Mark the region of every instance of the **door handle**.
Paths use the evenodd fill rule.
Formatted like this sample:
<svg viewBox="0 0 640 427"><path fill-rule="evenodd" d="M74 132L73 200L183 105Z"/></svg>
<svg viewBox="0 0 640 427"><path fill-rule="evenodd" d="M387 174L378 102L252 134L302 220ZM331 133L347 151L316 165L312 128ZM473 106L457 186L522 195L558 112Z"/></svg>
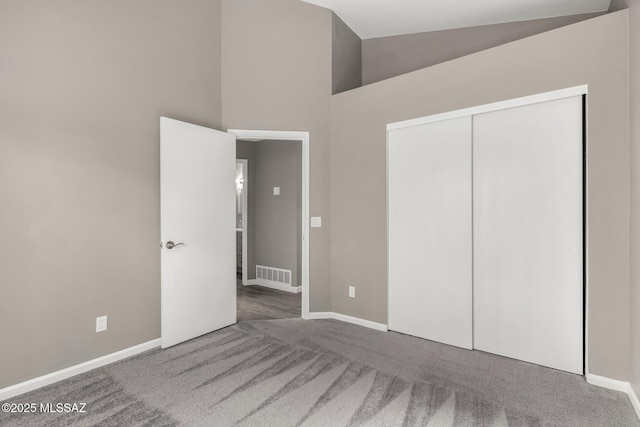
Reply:
<svg viewBox="0 0 640 427"><path fill-rule="evenodd" d="M178 246L183 245L185 244L183 243L175 243L172 241L168 241L165 246L166 248L170 250Z"/></svg>

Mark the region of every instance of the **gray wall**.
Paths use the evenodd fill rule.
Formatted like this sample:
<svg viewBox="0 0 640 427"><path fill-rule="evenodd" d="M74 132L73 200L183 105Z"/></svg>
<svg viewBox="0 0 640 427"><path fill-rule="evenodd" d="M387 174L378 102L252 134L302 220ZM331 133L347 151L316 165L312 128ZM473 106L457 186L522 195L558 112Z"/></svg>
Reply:
<svg viewBox="0 0 640 427"><path fill-rule="evenodd" d="M600 15L596 13L499 24L387 37L362 40L362 80L365 85L403 74L493 47L587 19Z"/></svg>
<svg viewBox="0 0 640 427"><path fill-rule="evenodd" d="M223 105L222 124L224 128L310 131L310 216L323 216L323 227L310 229L310 311L327 311L331 310L330 260L329 251L331 222L330 218L329 175L329 107L332 88L331 75L332 11L294 0L222 0L222 101Z"/></svg>
<svg viewBox="0 0 640 427"><path fill-rule="evenodd" d="M248 160L248 178L244 178L247 183L247 215L248 213L247 230L247 279L255 279L255 267L256 263L255 258L255 214L253 211L255 204L255 186L252 185L255 178L256 154L256 145L254 142L237 140L236 147L236 158Z"/></svg>
<svg viewBox="0 0 640 427"><path fill-rule="evenodd" d="M220 1L116 0L99 2L34 0L30 1L3 1L0 16L0 127L0 239L3 243L0 258L0 339L0 388L158 338L160 334L159 116L164 115L218 128L221 120L220 87ZM95 317L108 314L109 331L95 334Z"/></svg>
<svg viewBox="0 0 640 427"><path fill-rule="evenodd" d="M631 375L630 379L636 395L640 398L640 0L629 0L630 8L631 72L631 132L632 192L631 257L632 266L631 271Z"/></svg>
<svg viewBox="0 0 640 427"><path fill-rule="evenodd" d="M362 41L357 34L352 31L334 12L332 15L332 93L338 93L358 87L362 86Z"/></svg>
<svg viewBox="0 0 640 427"><path fill-rule="evenodd" d="M631 319L631 353L630 380L637 396L640 396L640 0L612 0L611 10L619 10L629 7L630 33L630 58L631 112L630 116L631 146L631 268L631 287L630 291Z"/></svg>
<svg viewBox="0 0 640 427"><path fill-rule="evenodd" d="M591 373L627 381L630 351L629 276L629 99L628 14L623 11L568 26L334 96L331 105L331 201L332 309L337 312L383 323L387 323L386 164L386 124L398 121L584 84L589 84L588 109L588 245L589 316L588 351L589 365ZM348 298L348 285L357 286L357 299Z"/></svg>
<svg viewBox="0 0 640 427"><path fill-rule="evenodd" d="M254 237L255 253L253 268L255 277L255 264L284 269L292 271L292 286L301 285L301 256L299 243L301 234L301 180L302 176L301 149L301 141L261 141L256 143L255 155L254 174L249 185L254 187L254 203L248 212L254 217L255 231ZM280 196L273 195L273 187L280 187Z"/></svg>

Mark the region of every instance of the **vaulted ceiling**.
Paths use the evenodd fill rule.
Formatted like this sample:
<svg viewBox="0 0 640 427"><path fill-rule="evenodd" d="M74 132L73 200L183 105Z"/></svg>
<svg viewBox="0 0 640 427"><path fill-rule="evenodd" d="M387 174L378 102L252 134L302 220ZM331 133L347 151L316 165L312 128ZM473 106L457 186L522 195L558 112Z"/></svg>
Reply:
<svg viewBox="0 0 640 427"><path fill-rule="evenodd" d="M363 39L440 30L529 20L543 18L606 11L609 7L611 0L301 0L306 2L331 9L354 31Z"/></svg>

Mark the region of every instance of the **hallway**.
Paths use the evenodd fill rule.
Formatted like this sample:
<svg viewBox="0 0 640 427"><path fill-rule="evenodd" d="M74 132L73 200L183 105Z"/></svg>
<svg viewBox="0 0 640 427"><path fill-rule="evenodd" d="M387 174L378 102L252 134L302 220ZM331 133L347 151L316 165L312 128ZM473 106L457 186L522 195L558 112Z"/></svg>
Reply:
<svg viewBox="0 0 640 427"><path fill-rule="evenodd" d="M243 286L241 280L237 280L237 322L251 320L265 320L276 319L301 318L301 293L296 294L267 288L259 286Z"/></svg>

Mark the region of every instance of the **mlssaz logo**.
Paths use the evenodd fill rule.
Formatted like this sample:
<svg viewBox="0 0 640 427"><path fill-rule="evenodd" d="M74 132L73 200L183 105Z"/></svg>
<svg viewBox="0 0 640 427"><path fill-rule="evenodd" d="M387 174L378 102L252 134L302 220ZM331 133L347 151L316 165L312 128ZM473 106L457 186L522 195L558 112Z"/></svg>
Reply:
<svg viewBox="0 0 640 427"><path fill-rule="evenodd" d="M86 408L86 403L40 403L40 412L55 413L86 413L85 406Z"/></svg>

